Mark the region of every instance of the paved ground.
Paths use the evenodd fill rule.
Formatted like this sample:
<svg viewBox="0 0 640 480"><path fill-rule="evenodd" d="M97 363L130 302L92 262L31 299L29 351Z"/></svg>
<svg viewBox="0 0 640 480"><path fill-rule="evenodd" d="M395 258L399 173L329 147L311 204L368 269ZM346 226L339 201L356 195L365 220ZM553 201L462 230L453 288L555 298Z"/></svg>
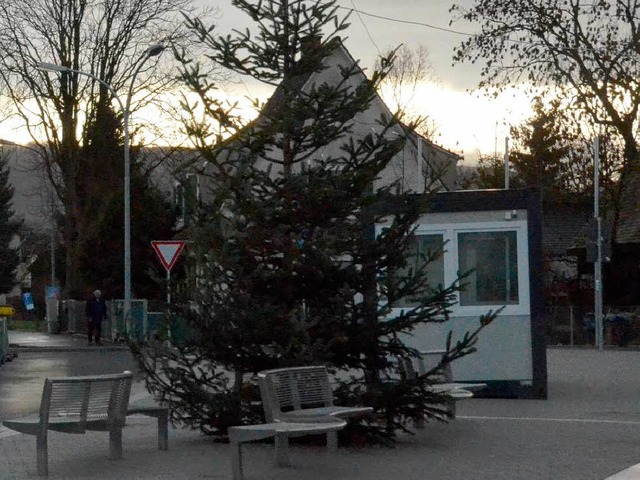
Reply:
<svg viewBox="0 0 640 480"><path fill-rule="evenodd" d="M293 467L285 469L273 467L272 446L265 444L251 444L245 448L245 473L248 480L318 480L322 479L367 480L457 480L461 479L488 480L603 480L617 474L616 480L640 479L640 468L629 469L640 461L640 352L631 351L548 349L549 400L531 400L470 399L459 403L458 419L448 424L429 424L415 436L403 436L395 448L340 449L336 455L328 457L322 448L293 446L291 458ZM50 478L57 479L93 478L151 479L162 478L195 479L231 479L229 445L215 443L193 431L171 429L169 452L156 450L155 422L143 417L131 417L124 432L124 459L116 462L108 459L108 439L105 434L95 432L80 436L49 433ZM0 480L34 478L36 473L34 438L0 430Z"/></svg>
<svg viewBox="0 0 640 480"><path fill-rule="evenodd" d="M89 345L86 335L58 334L51 334L35 332L28 332L9 330L9 341L10 347L19 347L18 352L30 351L34 350L41 351L54 351L58 350L63 351L79 351L100 349L101 350L128 350L127 346L123 344L115 344L108 341L103 341L101 346Z"/></svg>

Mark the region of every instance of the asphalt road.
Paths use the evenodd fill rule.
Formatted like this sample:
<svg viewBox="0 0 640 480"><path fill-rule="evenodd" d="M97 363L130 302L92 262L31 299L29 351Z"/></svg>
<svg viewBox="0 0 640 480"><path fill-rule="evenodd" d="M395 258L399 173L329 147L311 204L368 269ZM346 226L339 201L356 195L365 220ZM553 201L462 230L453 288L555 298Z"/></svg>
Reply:
<svg viewBox="0 0 640 480"><path fill-rule="evenodd" d="M38 411L43 387L44 379L48 377L117 373L127 370L137 373L137 366L131 353L125 350L103 350L97 349L92 351L66 351L20 352L14 360L5 364L0 367L0 420L14 417Z"/></svg>

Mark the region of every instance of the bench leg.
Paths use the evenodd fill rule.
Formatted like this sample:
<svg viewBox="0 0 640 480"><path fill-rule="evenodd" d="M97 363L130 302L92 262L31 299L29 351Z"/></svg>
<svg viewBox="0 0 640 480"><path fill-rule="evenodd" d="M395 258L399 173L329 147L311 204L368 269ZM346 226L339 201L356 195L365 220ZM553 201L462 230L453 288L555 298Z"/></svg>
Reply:
<svg viewBox="0 0 640 480"><path fill-rule="evenodd" d="M241 442L231 442L232 458L232 470L233 480L243 480L242 461L242 457Z"/></svg>
<svg viewBox="0 0 640 480"><path fill-rule="evenodd" d="M112 428L109 433L110 453L110 458L116 460L122 458L122 428Z"/></svg>
<svg viewBox="0 0 640 480"><path fill-rule="evenodd" d="M454 419L456 418L456 401L454 400L449 400L447 403L447 408L450 414L451 414L451 418Z"/></svg>
<svg viewBox="0 0 640 480"><path fill-rule="evenodd" d="M46 431L43 433L38 433L36 436L37 458L37 468L39 476L48 476L48 458L47 435Z"/></svg>
<svg viewBox="0 0 640 480"><path fill-rule="evenodd" d="M276 461L277 466L285 467L290 465L289 458L289 448L288 435L276 433L275 437Z"/></svg>
<svg viewBox="0 0 640 480"><path fill-rule="evenodd" d="M161 450L168 450L168 409L167 411L160 413L158 417L158 448Z"/></svg>
<svg viewBox="0 0 640 480"><path fill-rule="evenodd" d="M326 433L327 443L327 448L330 452L334 452L337 451L338 445L338 438L336 430L331 432Z"/></svg>

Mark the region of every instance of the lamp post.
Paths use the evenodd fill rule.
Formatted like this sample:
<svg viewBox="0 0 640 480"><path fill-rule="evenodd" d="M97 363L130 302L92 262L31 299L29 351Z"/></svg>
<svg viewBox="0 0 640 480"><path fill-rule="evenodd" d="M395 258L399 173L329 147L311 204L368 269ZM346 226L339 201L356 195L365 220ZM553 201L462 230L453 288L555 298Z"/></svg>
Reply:
<svg viewBox="0 0 640 480"><path fill-rule="evenodd" d="M603 306L602 262L602 223L600 215L599 200L599 171L600 167L599 150L599 137L594 137L593 142L594 168L594 216L595 224L596 258L594 264L594 283L595 337L596 345L598 350L602 351L604 347Z"/></svg>
<svg viewBox="0 0 640 480"><path fill-rule="evenodd" d="M110 84L90 73L55 64L43 62L37 64L38 69L46 71L75 73L89 77L100 83L109 90L118 103L123 113L124 145L124 256L124 296L123 317L126 330L128 334L130 330L131 294L131 232L130 157L129 112L134 83L137 75L146 61L151 57L159 55L164 51L165 46L161 44L154 44L146 49L138 61L132 76L128 93L124 104L115 90Z"/></svg>

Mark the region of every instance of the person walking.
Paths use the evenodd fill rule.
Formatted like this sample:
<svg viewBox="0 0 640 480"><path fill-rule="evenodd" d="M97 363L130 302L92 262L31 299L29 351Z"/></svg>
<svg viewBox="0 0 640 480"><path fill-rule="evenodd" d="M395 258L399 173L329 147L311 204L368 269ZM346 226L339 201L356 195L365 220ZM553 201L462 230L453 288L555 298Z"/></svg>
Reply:
<svg viewBox="0 0 640 480"><path fill-rule="evenodd" d="M85 314L87 322L88 332L88 342L90 346L92 344L92 340L95 336L95 344L100 346L101 330L102 321L107 318L107 310L105 301L101 297L101 291L96 289L93 293L93 297L86 304Z"/></svg>

